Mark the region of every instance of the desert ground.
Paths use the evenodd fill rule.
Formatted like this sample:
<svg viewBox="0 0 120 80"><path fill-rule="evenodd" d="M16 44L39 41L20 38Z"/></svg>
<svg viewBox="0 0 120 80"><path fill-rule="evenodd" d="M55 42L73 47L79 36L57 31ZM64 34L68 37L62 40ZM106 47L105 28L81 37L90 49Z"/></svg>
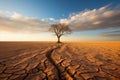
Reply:
<svg viewBox="0 0 120 80"><path fill-rule="evenodd" d="M0 80L120 80L120 42L83 42L67 43L57 44L54 42L0 42Z"/></svg>

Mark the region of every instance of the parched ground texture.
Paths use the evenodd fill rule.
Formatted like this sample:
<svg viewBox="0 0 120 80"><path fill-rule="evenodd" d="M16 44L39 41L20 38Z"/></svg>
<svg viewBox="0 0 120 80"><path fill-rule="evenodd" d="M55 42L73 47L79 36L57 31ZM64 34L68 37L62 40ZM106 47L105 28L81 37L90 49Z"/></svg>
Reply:
<svg viewBox="0 0 120 80"><path fill-rule="evenodd" d="M0 80L120 80L120 42L86 42L72 43L68 43L58 44L47 42L0 42Z"/></svg>

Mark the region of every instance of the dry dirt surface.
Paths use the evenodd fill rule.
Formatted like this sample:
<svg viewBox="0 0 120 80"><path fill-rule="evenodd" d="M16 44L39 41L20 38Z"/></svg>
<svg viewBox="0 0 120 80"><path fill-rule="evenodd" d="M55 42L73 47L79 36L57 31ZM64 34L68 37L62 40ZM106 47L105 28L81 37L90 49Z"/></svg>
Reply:
<svg viewBox="0 0 120 80"><path fill-rule="evenodd" d="M120 80L120 42L86 42L72 43L68 43L58 44L47 42L0 42L0 80Z"/></svg>

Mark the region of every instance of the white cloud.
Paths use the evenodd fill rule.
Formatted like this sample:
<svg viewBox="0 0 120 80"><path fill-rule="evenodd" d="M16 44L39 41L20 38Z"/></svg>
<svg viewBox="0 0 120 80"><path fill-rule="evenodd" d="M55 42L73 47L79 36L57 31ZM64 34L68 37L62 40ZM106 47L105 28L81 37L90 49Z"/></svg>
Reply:
<svg viewBox="0 0 120 80"><path fill-rule="evenodd" d="M70 17L66 19L62 19L61 18L60 23L64 23L69 25L71 28L72 29L76 31L92 30L99 29L114 28L120 27L120 6L118 6L114 8L110 8L108 4L107 6L102 7L98 9L88 10L86 10L82 12L80 12L76 14L74 13L75 14L68 16Z"/></svg>
<svg viewBox="0 0 120 80"><path fill-rule="evenodd" d="M49 18L49 20L54 21L56 19L52 18Z"/></svg>
<svg viewBox="0 0 120 80"><path fill-rule="evenodd" d="M15 32L30 33L35 32L47 31L49 27L49 24L45 21L39 20L41 19L36 19L33 17L27 17L15 12L10 14L12 15L8 17L9 16L0 16L0 26L1 30L0 31L4 31ZM7 13L6 15L8 15Z"/></svg>
<svg viewBox="0 0 120 80"><path fill-rule="evenodd" d="M57 21L55 18L45 18L40 20L45 21L50 23L53 23Z"/></svg>

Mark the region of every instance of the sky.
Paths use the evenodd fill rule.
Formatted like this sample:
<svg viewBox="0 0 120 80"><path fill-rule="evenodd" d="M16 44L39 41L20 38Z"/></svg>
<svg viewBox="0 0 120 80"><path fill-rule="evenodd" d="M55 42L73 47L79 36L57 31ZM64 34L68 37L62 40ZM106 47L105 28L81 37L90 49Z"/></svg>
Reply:
<svg viewBox="0 0 120 80"><path fill-rule="evenodd" d="M50 25L60 23L69 25L70 29L72 30L72 34L63 36L61 37L62 41L120 41L120 0L0 0L0 41L56 41L57 39L53 32L49 32Z"/></svg>

